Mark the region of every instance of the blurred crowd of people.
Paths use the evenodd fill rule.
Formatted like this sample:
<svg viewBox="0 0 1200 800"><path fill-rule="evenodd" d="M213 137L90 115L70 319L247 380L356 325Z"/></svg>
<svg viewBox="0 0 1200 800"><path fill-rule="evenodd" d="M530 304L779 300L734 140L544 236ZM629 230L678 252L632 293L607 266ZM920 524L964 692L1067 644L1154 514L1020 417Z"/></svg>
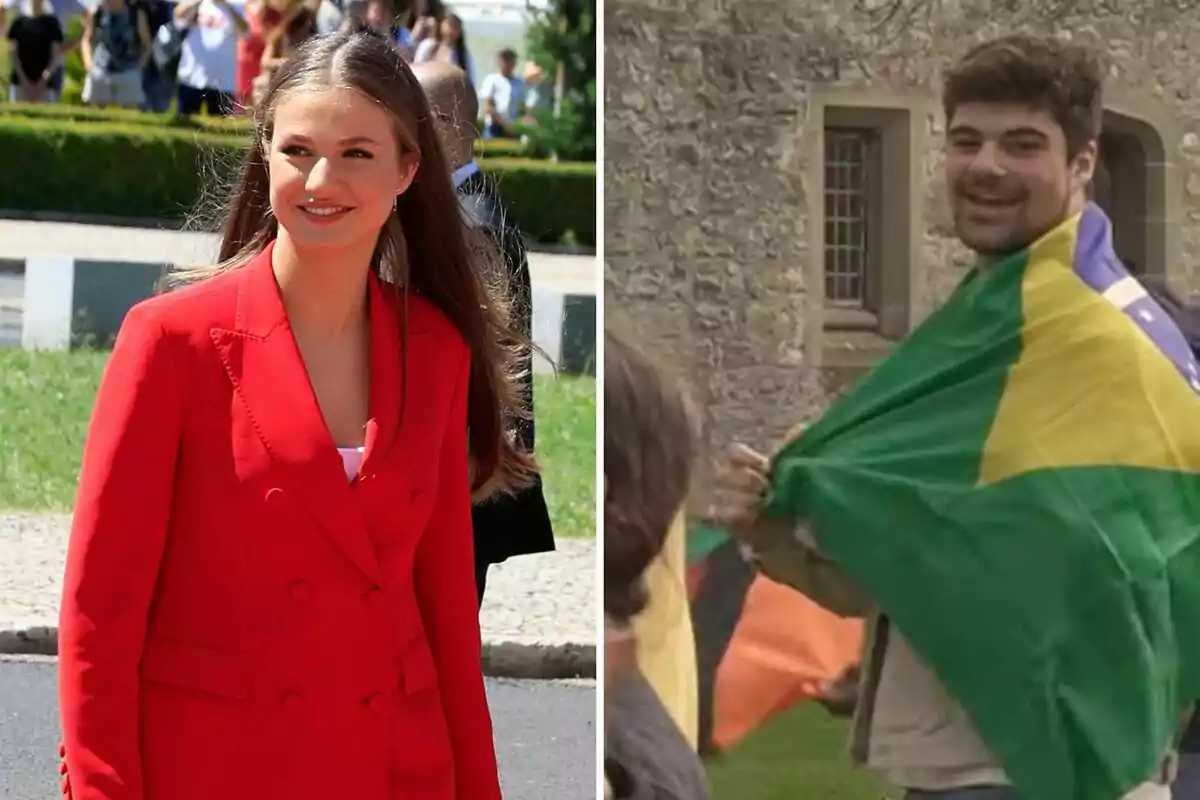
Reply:
<svg viewBox="0 0 1200 800"><path fill-rule="evenodd" d="M541 89L543 71L531 61L519 69L519 55L509 48L496 53L494 69L479 81L461 18L439 0L414 0L397 9L390 0L91 0L88 7L75 0L19 0L0 9L0 27L6 28L10 51L10 101L47 104L61 101L64 85L64 64L69 53L78 50L84 70L82 102L99 107L126 107L161 113L168 111L175 100L177 114L224 116L255 107L275 72L308 37L339 31L373 31L392 40L409 63L444 62L464 70L479 94L482 127L486 138L512 138L518 134L518 126L534 124L532 109L546 106L550 97ZM75 15L83 18L82 32L71 37L68 24Z"/></svg>

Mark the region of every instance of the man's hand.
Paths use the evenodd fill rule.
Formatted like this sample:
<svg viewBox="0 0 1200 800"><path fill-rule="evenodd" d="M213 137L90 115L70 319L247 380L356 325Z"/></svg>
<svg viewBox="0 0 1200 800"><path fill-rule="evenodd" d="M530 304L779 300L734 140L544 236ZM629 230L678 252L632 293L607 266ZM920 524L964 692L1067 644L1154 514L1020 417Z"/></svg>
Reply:
<svg viewBox="0 0 1200 800"><path fill-rule="evenodd" d="M768 489L770 464L767 457L742 444L734 444L720 482L727 496L724 512L721 516L736 527L742 527L751 524L758 515L758 511Z"/></svg>
<svg viewBox="0 0 1200 800"><path fill-rule="evenodd" d="M761 549L770 541L790 533L790 525L786 522L763 516L759 513L769 485L770 462L767 457L744 445L738 444L732 448L727 465L719 481L725 500L723 507L717 516L732 536L753 549Z"/></svg>
<svg viewBox="0 0 1200 800"><path fill-rule="evenodd" d="M791 535L793 526L790 522L762 517L759 512L769 487L770 458L743 444L735 444L730 453L729 460L719 479L719 484L726 498L724 506L717 516L734 537L753 548L759 543L764 543L780 535ZM789 430L780 444L778 450L802 433L804 425L800 424Z"/></svg>

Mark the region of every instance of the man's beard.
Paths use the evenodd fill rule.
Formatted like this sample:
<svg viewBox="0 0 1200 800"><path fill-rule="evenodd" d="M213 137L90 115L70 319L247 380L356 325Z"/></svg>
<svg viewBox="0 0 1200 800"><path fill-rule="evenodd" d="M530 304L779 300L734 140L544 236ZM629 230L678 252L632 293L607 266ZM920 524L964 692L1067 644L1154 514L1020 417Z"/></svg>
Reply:
<svg viewBox="0 0 1200 800"><path fill-rule="evenodd" d="M1041 221L1028 221L1030 193L1022 188L1010 194L1001 195L1006 199L1012 197L1012 206L1015 212L1012 226L1003 241L991 242L971 241L965 233L971 225L965 220L969 215L966 206L972 201L967 197L972 194L995 192L999 182L975 181L965 178L959 181L954 191L956 236L968 247L984 258L995 259L1026 249L1051 230L1059 225L1070 215L1071 193L1065 193L1060 202L1058 212Z"/></svg>

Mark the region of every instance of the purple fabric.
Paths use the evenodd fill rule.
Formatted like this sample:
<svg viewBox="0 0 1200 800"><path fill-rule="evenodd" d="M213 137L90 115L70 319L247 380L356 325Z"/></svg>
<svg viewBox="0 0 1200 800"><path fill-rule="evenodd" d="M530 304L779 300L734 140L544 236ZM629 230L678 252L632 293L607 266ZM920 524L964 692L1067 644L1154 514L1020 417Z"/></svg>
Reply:
<svg viewBox="0 0 1200 800"><path fill-rule="evenodd" d="M1101 293L1130 275L1113 250L1111 224L1103 211L1095 203L1089 203L1085 208L1079 224L1073 266L1074 271L1088 286ZM1148 295L1127 306L1124 311L1172 363L1196 393L1200 395L1200 366L1186 339L1168 313Z"/></svg>

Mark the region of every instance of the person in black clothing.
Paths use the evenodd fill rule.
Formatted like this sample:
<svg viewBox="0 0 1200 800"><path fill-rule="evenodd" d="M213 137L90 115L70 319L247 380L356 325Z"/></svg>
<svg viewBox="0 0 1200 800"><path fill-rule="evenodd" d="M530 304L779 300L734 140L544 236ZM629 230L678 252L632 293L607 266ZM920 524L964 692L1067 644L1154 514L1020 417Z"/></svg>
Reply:
<svg viewBox="0 0 1200 800"><path fill-rule="evenodd" d="M30 0L30 13L16 16L8 29L7 38L14 46L16 56L13 60L10 87L10 100L14 102L56 102L57 93L53 85L53 78L62 61L64 37L62 25L46 0Z"/></svg>
<svg viewBox="0 0 1200 800"><path fill-rule="evenodd" d="M177 62L164 68L151 58L142 71L142 82L144 97L141 110L164 114L169 108L175 92L175 81L172 67L177 67ZM171 24L174 16L174 3L169 0L136 0L137 5L141 6L147 20L152 43L164 25Z"/></svg>
<svg viewBox="0 0 1200 800"><path fill-rule="evenodd" d="M422 85L438 122L449 163L454 166L453 181L468 222L482 229L501 256L508 274L502 276L511 297L515 327L530 341L532 337L532 290L527 256L519 230L506 214L500 199L475 162L473 149L476 136L477 99L464 71L444 62L426 62L413 65L413 71ZM534 485L514 496L501 495L473 508L477 590L482 605L489 566L516 556L553 551L555 547L552 526L539 477ZM527 349L520 362L529 419L514 420L515 430L527 452L535 453L532 353Z"/></svg>

